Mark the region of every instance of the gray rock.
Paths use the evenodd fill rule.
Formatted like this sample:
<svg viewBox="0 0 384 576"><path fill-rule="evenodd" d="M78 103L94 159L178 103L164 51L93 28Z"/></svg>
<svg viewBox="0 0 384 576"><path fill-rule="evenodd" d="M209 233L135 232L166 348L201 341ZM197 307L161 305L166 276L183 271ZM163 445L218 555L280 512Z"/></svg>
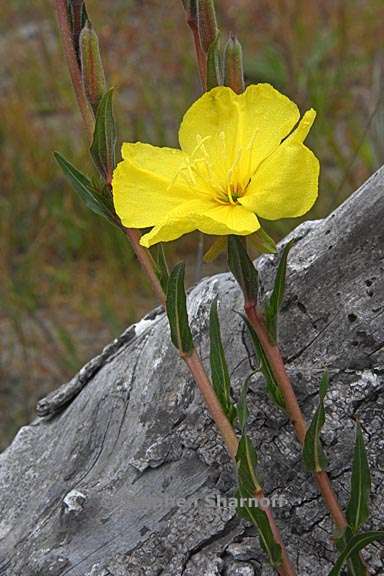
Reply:
<svg viewBox="0 0 384 576"><path fill-rule="evenodd" d="M37 420L21 429L10 447L0 455L0 576L189 576L271 574L253 528L238 520L228 502L235 488L233 467L205 409L191 376L171 346L166 318L160 308L127 331L70 382L39 403ZM303 236L292 251L280 329L283 354L306 417L310 418L316 403L319 380L326 366L331 374L331 388L326 401L327 423L324 434L334 485L343 505L347 502L354 437L354 417L358 417L364 429L372 472L371 527L383 526L384 508L382 485L384 466L383 413L384 329L384 170L379 171L328 219L300 226L293 234ZM250 429L259 454L266 494L276 496L275 514L299 575L327 575L336 556L331 542L332 524L309 474L303 469L299 448L287 419L274 408L265 393L261 377L255 376L250 389ZM189 311L197 347L206 363L208 354L207 328L210 302L218 294L223 333L236 399L241 383L254 367L254 355L239 314L243 300L232 277L225 273L204 280L189 293ZM256 263L263 276L262 293L270 291L277 258L266 255ZM372 574L384 574L383 554L373 545L366 553L372 560Z"/></svg>

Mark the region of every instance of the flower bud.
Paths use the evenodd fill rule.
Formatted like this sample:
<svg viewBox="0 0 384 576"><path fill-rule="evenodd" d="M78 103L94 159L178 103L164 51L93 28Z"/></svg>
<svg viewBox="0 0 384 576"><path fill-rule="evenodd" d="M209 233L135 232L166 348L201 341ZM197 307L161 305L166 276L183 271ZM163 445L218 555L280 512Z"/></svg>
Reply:
<svg viewBox="0 0 384 576"><path fill-rule="evenodd" d="M207 56L207 63L206 80L207 90L210 90L215 87L223 84L222 75L222 68L220 46L220 33L218 33L216 38L214 42L212 42L209 48Z"/></svg>
<svg viewBox="0 0 384 576"><path fill-rule="evenodd" d="M240 43L234 35L231 35L225 47L224 64L224 69L225 73L224 82L225 86L228 86L238 94L242 93L245 89L243 63L242 47Z"/></svg>
<svg viewBox="0 0 384 576"><path fill-rule="evenodd" d="M205 53L207 53L211 45L216 39L219 31L217 23L214 0L198 0L198 26L201 45Z"/></svg>
<svg viewBox="0 0 384 576"><path fill-rule="evenodd" d="M100 54L98 38L96 33L88 20L81 32L80 37L81 72L84 91L89 102L96 116L98 104L106 91L106 84L104 72Z"/></svg>
<svg viewBox="0 0 384 576"><path fill-rule="evenodd" d="M86 23L88 18L85 4L83 0L68 0L67 3L68 18L69 20L72 33L73 43L78 60L80 66L80 56L79 39L82 28L84 27Z"/></svg>

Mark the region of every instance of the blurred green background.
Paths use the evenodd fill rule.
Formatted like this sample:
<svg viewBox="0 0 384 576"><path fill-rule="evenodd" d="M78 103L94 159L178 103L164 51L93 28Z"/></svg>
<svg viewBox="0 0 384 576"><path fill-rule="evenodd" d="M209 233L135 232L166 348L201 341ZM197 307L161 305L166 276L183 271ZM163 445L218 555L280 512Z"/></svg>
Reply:
<svg viewBox="0 0 384 576"><path fill-rule="evenodd" d="M116 335L156 303L143 277L124 237L86 210L71 191L51 155L57 149L84 171L92 172L82 126L65 65L51 0L14 0L2 3L0 9L0 249L0 449L5 447L20 426L33 417L36 400L69 378ZM269 81L296 101L303 110L313 105L319 115L308 142L322 161L320 200L308 217L322 218L338 205L378 167L384 156L384 105L382 100L384 77L384 38L382 34L384 3L380 0L217 0L222 32L236 31L243 44L247 82ZM111 2L88 0L88 12L99 36L109 84L116 88L115 108L121 140L144 140L159 145L176 145L177 128L183 112L200 93L192 41L180 0L115 0ZM190 264L189 280L225 267L223 260L199 270L197 254L198 237L191 235L169 249L171 259L186 258ZM280 222L270 230L277 240L299 222Z"/></svg>

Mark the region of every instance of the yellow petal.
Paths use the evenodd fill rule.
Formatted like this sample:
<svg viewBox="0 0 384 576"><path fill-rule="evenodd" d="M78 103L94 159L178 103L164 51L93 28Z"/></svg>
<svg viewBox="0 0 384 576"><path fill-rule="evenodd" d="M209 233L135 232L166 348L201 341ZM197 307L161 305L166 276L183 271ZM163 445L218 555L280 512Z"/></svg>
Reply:
<svg viewBox="0 0 384 576"><path fill-rule="evenodd" d="M112 184L115 209L125 227L137 228L153 226L167 215L176 206L190 199L194 199L199 193L186 183L182 170L187 161L187 155L179 149L162 148L140 143L124 144L122 148L123 161L119 163L114 172Z"/></svg>
<svg viewBox="0 0 384 576"><path fill-rule="evenodd" d="M222 132L226 134L229 150L233 151L236 144L239 120L238 97L230 88L221 86L213 89L205 93L197 100L192 105L187 111L184 116L179 131L179 140L181 148L189 154L193 154L197 146L201 140L206 141L208 147L213 146L212 138L219 137Z"/></svg>
<svg viewBox="0 0 384 576"><path fill-rule="evenodd" d="M295 104L268 84L250 85L243 94L237 95L229 87L218 87L205 94L194 103L184 116L179 133L180 146L186 152L196 157L207 157L212 164L215 175L223 182L228 176L228 171L236 169L239 173L239 178L246 180L261 162L278 146L283 138L287 136L299 119L299 111Z"/></svg>
<svg viewBox="0 0 384 576"><path fill-rule="evenodd" d="M309 148L302 143L308 132L315 118L315 112L311 109L305 115L297 128L262 164L256 172L252 179L245 196L239 198L239 202L248 209L253 211L263 218L271 220L301 216L310 210L316 200L318 193L319 161Z"/></svg>
<svg viewBox="0 0 384 576"><path fill-rule="evenodd" d="M260 225L255 214L249 211L242 206L238 205L216 205L201 215L198 228L203 233L215 235L226 235L230 234L243 235L247 235L252 233L259 229Z"/></svg>
<svg viewBox="0 0 384 576"><path fill-rule="evenodd" d="M197 229L199 214L201 210L201 205L199 201L194 200L186 202L169 211L162 219L157 221L157 225L148 233L141 237L140 244L148 248L159 242L165 242L172 241L184 235ZM205 210L205 204L202 209Z"/></svg>
<svg viewBox="0 0 384 576"><path fill-rule="evenodd" d="M240 95L242 114L242 134L240 146L248 146L250 159L245 155L243 163L243 168L247 169L247 161L251 160L252 173L263 160L268 157L291 131L299 120L300 114L297 105L284 95L268 84L250 85L245 92Z"/></svg>
<svg viewBox="0 0 384 576"><path fill-rule="evenodd" d="M316 111L312 108L305 112L303 116L295 130L287 137L287 142L293 143L294 142L299 143L303 143L307 136L315 120L316 116Z"/></svg>
<svg viewBox="0 0 384 576"><path fill-rule="evenodd" d="M187 233L197 230L207 234L224 236L230 234L247 235L256 231L260 226L256 216L241 206L225 206L217 205L214 201L206 200L196 200L184 203L180 205L168 213L166 217L160 222L148 233L141 237L141 245L148 247L159 242L165 242L174 240Z"/></svg>

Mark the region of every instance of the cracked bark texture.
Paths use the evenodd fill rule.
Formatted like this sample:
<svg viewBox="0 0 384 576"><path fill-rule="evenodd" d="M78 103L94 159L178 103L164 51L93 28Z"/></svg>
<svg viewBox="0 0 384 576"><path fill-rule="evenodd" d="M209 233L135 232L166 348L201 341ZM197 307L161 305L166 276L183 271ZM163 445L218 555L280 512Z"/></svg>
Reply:
<svg viewBox="0 0 384 576"><path fill-rule="evenodd" d="M10 447L0 455L0 575L5 576L216 576L271 575L253 527L237 519L227 500L214 507L214 498L234 495L234 469L205 409L192 378L171 345L166 318L160 308L129 329L71 381L39 403L37 419L21 429ZM309 420L316 404L319 380L326 366L332 379L326 402L327 416L324 439L330 462L329 471L342 504L347 502L354 437L353 416L358 417L364 428L373 479L370 527L382 527L384 514L383 490L384 452L383 430L384 316L384 168L327 219L300 225L292 235L302 236L290 255L287 289L280 325L282 350L304 413ZM283 506L274 508L284 539L300 575L327 575L336 554L330 540L333 526L309 474L303 468L298 445L286 417L274 407L266 395L261 377L255 374L249 393L250 429L258 452L267 495L283 497ZM193 332L201 355L207 363L209 306L216 293L219 297L222 328L236 398L242 381L253 370L255 359L238 311L243 307L240 293L231 275L223 274L206 279L190 291L188 302ZM262 276L262 292L269 290L277 258L267 255L256 262ZM383 551L372 545L365 553L373 574L384 574Z"/></svg>

